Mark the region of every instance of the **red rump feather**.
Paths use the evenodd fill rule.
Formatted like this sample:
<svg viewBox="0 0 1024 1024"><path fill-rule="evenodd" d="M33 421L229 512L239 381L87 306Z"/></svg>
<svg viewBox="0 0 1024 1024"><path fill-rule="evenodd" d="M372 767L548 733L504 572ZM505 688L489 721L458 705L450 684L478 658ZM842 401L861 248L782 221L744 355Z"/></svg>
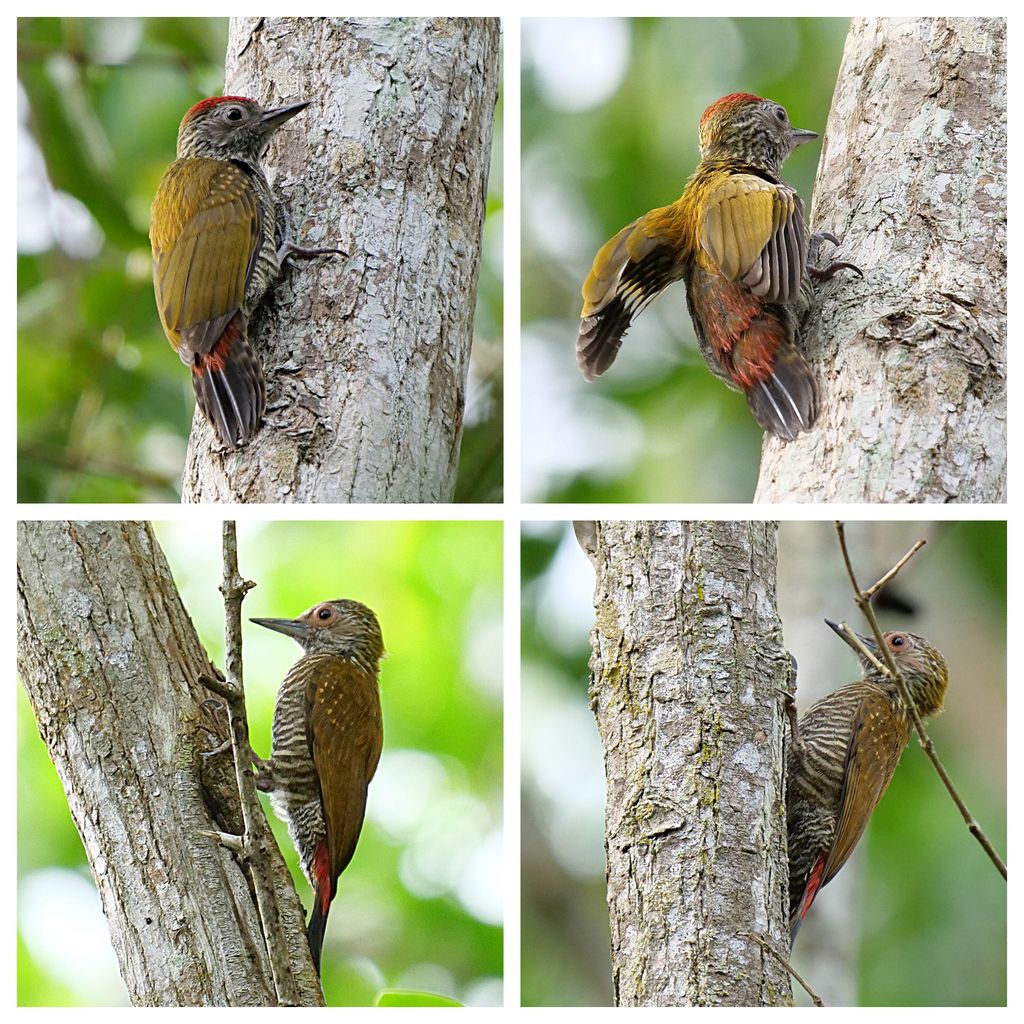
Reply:
<svg viewBox="0 0 1024 1024"><path fill-rule="evenodd" d="M330 874L330 858L328 846L326 839L318 845L314 854L312 869L317 882L317 897L320 902L325 917L329 908L333 892L332 880Z"/></svg>
<svg viewBox="0 0 1024 1024"><path fill-rule="evenodd" d="M820 887L826 861L826 856L824 852L819 855L809 876L799 910L799 918L804 919Z"/></svg>
<svg viewBox="0 0 1024 1024"><path fill-rule="evenodd" d="M212 97L200 101L188 110L183 118L183 122L187 121L202 111L218 105L225 102L243 102L248 103L255 102L246 97L229 95L227 96Z"/></svg>
<svg viewBox="0 0 1024 1024"><path fill-rule="evenodd" d="M229 323L208 354L197 353L192 370L197 377L209 371L218 372L223 372L228 362L231 348L237 342L245 336L240 315L236 314Z"/></svg>

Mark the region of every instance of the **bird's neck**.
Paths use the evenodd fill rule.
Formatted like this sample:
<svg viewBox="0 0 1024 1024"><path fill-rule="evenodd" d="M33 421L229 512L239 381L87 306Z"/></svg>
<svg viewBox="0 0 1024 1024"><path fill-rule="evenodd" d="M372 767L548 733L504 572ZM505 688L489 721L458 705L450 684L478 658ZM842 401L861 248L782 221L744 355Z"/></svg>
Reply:
<svg viewBox="0 0 1024 1024"><path fill-rule="evenodd" d="M933 716L942 710L947 684L945 678L932 673L917 673L900 671L905 683L919 715L923 718ZM872 674L871 681L887 692L894 701L902 706L904 702L901 689L895 681L884 675Z"/></svg>
<svg viewBox="0 0 1024 1024"><path fill-rule="evenodd" d="M713 175L721 173L736 174L752 174L776 184L781 183L781 163L770 161L743 159L734 155L720 154L716 155L711 154L702 159L698 166L696 174Z"/></svg>

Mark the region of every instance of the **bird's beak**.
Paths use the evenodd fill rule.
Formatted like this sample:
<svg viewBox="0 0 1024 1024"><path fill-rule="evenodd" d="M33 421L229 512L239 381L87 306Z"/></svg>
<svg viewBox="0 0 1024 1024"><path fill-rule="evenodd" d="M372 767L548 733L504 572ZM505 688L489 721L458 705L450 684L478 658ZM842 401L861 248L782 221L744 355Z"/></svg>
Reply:
<svg viewBox="0 0 1024 1024"><path fill-rule="evenodd" d="M866 663L864 657L849 638L840 625L830 620L825 619L826 624L852 649L862 663ZM856 637L864 646L869 651L877 657L879 654L879 650L874 638L855 633Z"/></svg>
<svg viewBox="0 0 1024 1024"><path fill-rule="evenodd" d="M309 106L309 101L302 102L269 110L263 114L260 122L267 130L275 130L285 122L299 113Z"/></svg>
<svg viewBox="0 0 1024 1024"><path fill-rule="evenodd" d="M307 625L300 620L295 620L268 618L251 618L250 621L261 626L297 639L305 635L307 631Z"/></svg>
<svg viewBox="0 0 1024 1024"><path fill-rule="evenodd" d="M790 131L792 145L794 148L800 145L810 141L818 137L818 133L810 130L791 128Z"/></svg>

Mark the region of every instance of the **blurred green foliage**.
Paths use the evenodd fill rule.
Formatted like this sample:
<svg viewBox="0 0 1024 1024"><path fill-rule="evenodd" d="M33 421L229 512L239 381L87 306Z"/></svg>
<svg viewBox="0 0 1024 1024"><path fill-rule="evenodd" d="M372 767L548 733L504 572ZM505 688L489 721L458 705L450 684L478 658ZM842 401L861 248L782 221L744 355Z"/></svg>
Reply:
<svg viewBox="0 0 1024 1024"><path fill-rule="evenodd" d="M697 126L705 107L724 94L741 91L767 96L786 106L794 125L824 133L847 27L846 19L754 18L523 20L522 118L522 189L523 481L528 501L749 501L754 491L762 436L743 399L710 374L696 346L682 284L668 288L631 327L615 365L596 382L586 385L574 362L581 287L600 244L644 212L675 200L698 161ZM803 197L808 211L820 143L799 148L786 164L785 175Z"/></svg>
<svg viewBox="0 0 1024 1024"><path fill-rule="evenodd" d="M593 572L566 523L527 523L522 536L522 1000L525 1005L610 1005L612 996L603 845L604 782L601 750L588 699L589 629L593 621ZM850 965L857 1006L998 1006L1007 1003L1007 887L963 823L931 765L913 740L847 871L864 866L850 928L861 937L857 962ZM908 628L934 641L948 660L951 681L944 712L929 727L941 758L969 807L1003 857L1007 848L1006 767L1006 523L960 522L921 528L930 541L900 578L900 594L916 609L911 617L880 612L883 629ZM784 558L811 547L812 577L801 579L803 605L816 609L808 635L818 641L819 611L859 625L830 523L782 523L779 536L781 578ZM851 554L867 581L905 550L906 524L847 524ZM837 643L830 690L857 677L848 653ZM806 974L804 959L815 942L813 912L795 948L794 965ZM813 660L799 641L786 640L802 669ZM802 636L784 610L792 597L779 593L786 635ZM830 979L810 975L811 985L826 993ZM875 548L880 536L891 537L883 553ZM837 589L845 595L838 608L832 603ZM798 686L798 706L809 700ZM807 1001L794 984L798 1004Z"/></svg>
<svg viewBox="0 0 1024 1024"><path fill-rule="evenodd" d="M371 785L367 819L354 860L341 879L328 924L323 961L323 978L328 1005L371 1005L383 989L433 993L469 1004L499 1004L503 962L501 915L502 743L502 526L498 522L239 523L239 570L258 584L243 607L247 702L253 747L268 755L275 690L300 651L289 639L248 623L248 617L293 617L321 600L348 596L368 604L379 617L388 654L382 664L381 685L385 735L383 759ZM71 822L67 802L23 692L18 692L18 862L19 896L18 995L19 1005L105 1005L125 999L79 837ZM220 533L216 525L156 524L157 533L186 606L213 661L224 665ZM286 830L268 807L268 814L306 906L310 896ZM60 905L60 928L46 912L57 906L39 903L41 890ZM88 901L64 899L73 882L90 890ZM92 963L98 947L107 956L100 967Z"/></svg>
<svg viewBox="0 0 1024 1024"><path fill-rule="evenodd" d="M228 22L223 18L19 18L18 23L19 136L18 375L18 497L23 502L113 502L177 500L194 399L189 380L162 333L153 300L148 237L149 206L160 177L173 158L177 127L183 113L200 97L221 93ZM465 429L456 501L500 501L502 476L501 124L496 126Z"/></svg>

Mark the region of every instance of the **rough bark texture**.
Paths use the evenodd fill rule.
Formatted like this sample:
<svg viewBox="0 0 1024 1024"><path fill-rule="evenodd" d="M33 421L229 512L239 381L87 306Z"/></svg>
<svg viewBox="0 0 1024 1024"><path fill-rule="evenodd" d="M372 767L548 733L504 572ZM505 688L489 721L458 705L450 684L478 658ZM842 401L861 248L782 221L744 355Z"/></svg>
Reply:
<svg viewBox="0 0 1024 1024"><path fill-rule="evenodd" d="M792 1001L786 970L743 933L762 934L781 950L788 949L785 903L788 875L782 790L784 715L780 693L790 671L775 605L775 523L596 522L588 545L597 572L590 693L604 748L607 786L606 845L614 988L618 1005L786 1005Z"/></svg>
<svg viewBox="0 0 1024 1024"><path fill-rule="evenodd" d="M292 263L252 325L269 380L266 424L251 444L235 454L213 449L213 433L196 415L182 487L185 501L306 502L448 502L454 493L475 305L499 62L498 19L308 19L232 18L224 90L272 103L308 98L312 105L273 140L267 159L270 179L291 213L292 234L299 245L340 247L349 255Z"/></svg>
<svg viewBox="0 0 1024 1024"><path fill-rule="evenodd" d="M213 671L180 599L163 555L147 523L22 522L18 527L18 667L42 735L61 779L97 885L130 999L137 1005L273 1005L275 997L259 920L247 877L237 860L203 831L239 829L238 798L230 756L201 757L226 737L224 726L202 702L210 696L198 680ZM276 892L304 1005L322 1005L322 996L306 950L303 912L286 868L271 837Z"/></svg>
<svg viewBox="0 0 1024 1024"><path fill-rule="evenodd" d="M813 230L830 230L842 238L838 257L862 268L864 281L844 272L822 288L807 330L811 361L822 370L823 406L816 428L793 443L765 442L756 497L758 501L874 502L1001 502L1006 500L1006 22L1000 19L856 19L852 22L824 141L811 218Z"/></svg>

